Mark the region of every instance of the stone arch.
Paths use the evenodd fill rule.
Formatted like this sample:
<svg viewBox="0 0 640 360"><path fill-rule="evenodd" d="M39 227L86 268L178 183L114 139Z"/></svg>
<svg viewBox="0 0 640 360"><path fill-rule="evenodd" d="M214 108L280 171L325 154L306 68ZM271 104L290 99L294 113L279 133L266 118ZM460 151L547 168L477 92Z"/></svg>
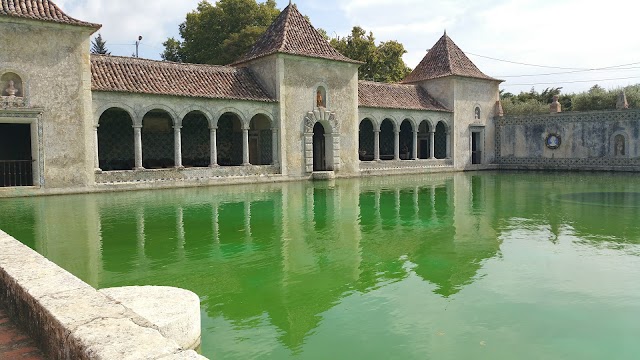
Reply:
<svg viewBox="0 0 640 360"><path fill-rule="evenodd" d="M268 115L261 113L257 113L251 117L249 124L248 143L249 159L249 163L253 165L268 165L273 163L273 121Z"/></svg>
<svg viewBox="0 0 640 360"><path fill-rule="evenodd" d="M431 133L435 132L435 127L433 126L433 122L428 118L421 121L417 127L418 131L417 138L418 155L418 159L428 159L432 157L431 150L431 140L432 142Z"/></svg>
<svg viewBox="0 0 640 360"><path fill-rule="evenodd" d="M170 113L171 109L164 106L153 106L145 108L146 112L141 112L142 115L140 120L142 127L141 131L143 167L150 169L167 168L175 166L176 162L175 149L175 137L173 128L176 121L175 113Z"/></svg>
<svg viewBox="0 0 640 360"><path fill-rule="evenodd" d="M239 166L243 164L244 160L243 144L244 140L244 129L248 129L248 125L243 120L242 114L236 110L219 113L215 121L216 132L217 154L217 164L223 166Z"/></svg>
<svg viewBox="0 0 640 360"><path fill-rule="evenodd" d="M188 167L207 167L210 163L210 154L211 150L210 133L209 129L211 125L210 120L200 109L195 109L185 114L180 118L181 130L181 147L182 165Z"/></svg>
<svg viewBox="0 0 640 360"><path fill-rule="evenodd" d="M190 105L182 110L177 117L179 124L181 125L184 118L189 114L196 111L201 113L207 120L209 127L213 127L213 121L214 117L212 113L207 108L197 105Z"/></svg>
<svg viewBox="0 0 640 360"><path fill-rule="evenodd" d="M243 128L248 128L250 124L246 121L247 117L245 113L234 107L226 107L221 109L214 115L213 120L213 126L217 128L218 126L218 122L221 117L226 114L232 114L236 116L240 121Z"/></svg>
<svg viewBox="0 0 640 360"><path fill-rule="evenodd" d="M413 133L416 129L414 121L409 118L405 118L401 123L399 129L399 154L401 160L411 160L413 151Z"/></svg>
<svg viewBox="0 0 640 360"><path fill-rule="evenodd" d="M303 156L305 159L305 168L307 173L312 173L314 164L313 147L314 128L317 122L323 125L325 137L325 147L326 169L330 171L339 171L340 163L340 125L336 118L335 113L321 109L315 109L314 111L308 112L303 121L304 144L303 149Z"/></svg>
<svg viewBox="0 0 640 360"><path fill-rule="evenodd" d="M395 133L398 131L399 127L393 119L386 116L382 121L380 125L379 144L379 152L381 160L393 160L395 156Z"/></svg>
<svg viewBox="0 0 640 360"><path fill-rule="evenodd" d="M445 120L442 119L437 122L435 129L434 142L434 157L437 159L445 159L449 157L450 135L449 127Z"/></svg>
<svg viewBox="0 0 640 360"><path fill-rule="evenodd" d="M617 131L612 134L610 138L609 155L611 157L620 157L625 158L629 157L631 148L629 142L629 138L628 134L624 131Z"/></svg>
<svg viewBox="0 0 640 360"><path fill-rule="evenodd" d="M116 102L109 102L97 108L94 112L94 126L99 126L99 120L103 113L108 110L114 108L118 108L123 110L127 112L129 116L132 120L132 126L141 121L136 121L137 114L135 110L130 106L124 103Z"/></svg>
<svg viewBox="0 0 640 360"><path fill-rule="evenodd" d="M97 121L98 125L97 130L97 142L99 168L105 171L122 170L132 170L135 166L134 133L133 127L134 119L129 111L116 106L101 110Z"/></svg>
<svg viewBox="0 0 640 360"><path fill-rule="evenodd" d="M359 139L358 152L360 161L369 161L374 160L375 148L375 137L374 130L376 126L373 120L367 117L366 117L360 121L359 128Z"/></svg>
<svg viewBox="0 0 640 360"><path fill-rule="evenodd" d="M141 123L136 125L142 125L143 118L150 112L157 110L161 110L167 113L171 119L172 123L172 126L179 126L179 118L176 113L171 107L161 104L151 105L146 107L139 111L139 119Z"/></svg>

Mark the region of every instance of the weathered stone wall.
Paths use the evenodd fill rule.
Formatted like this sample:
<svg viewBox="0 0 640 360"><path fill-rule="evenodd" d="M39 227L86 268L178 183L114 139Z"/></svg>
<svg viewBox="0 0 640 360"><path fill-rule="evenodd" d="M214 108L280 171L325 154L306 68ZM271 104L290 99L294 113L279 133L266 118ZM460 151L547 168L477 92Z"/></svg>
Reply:
<svg viewBox="0 0 640 360"><path fill-rule="evenodd" d="M283 164L283 173L292 176L305 176L309 175L308 158L305 154L312 150L309 144L305 144L305 120L311 111L318 110L316 104L316 92L319 87L326 89L326 110L321 111L312 116L311 123L318 121L323 124L326 134L336 130L340 137L335 145L330 137L326 139L326 147L333 146L333 153L336 157L335 163L339 163L339 168L332 169L343 175L358 173L358 125L358 86L357 65L353 64L320 59L286 55L278 55L282 62L282 72L283 76L280 97L282 121L282 136L285 158ZM335 114L334 119L324 115L324 111ZM335 162L329 156L327 162ZM337 125L338 129L329 128Z"/></svg>
<svg viewBox="0 0 640 360"><path fill-rule="evenodd" d="M90 28L19 19L3 16L0 20L0 73L13 72L21 77L29 106L44 109L41 116L42 130L38 135L42 139L32 139L32 142L42 141L44 147L41 174L44 184L38 184L48 188L82 187L93 183L91 100L91 94L89 52L90 36L94 29Z"/></svg>
<svg viewBox="0 0 640 360"><path fill-rule="evenodd" d="M496 161L501 168L532 169L612 170L631 171L640 171L640 110L619 110L614 111L574 112L540 115L505 116L496 120ZM560 145L555 149L548 147L545 142L550 135L557 135L560 139ZM617 143L620 139L624 139L622 144Z"/></svg>

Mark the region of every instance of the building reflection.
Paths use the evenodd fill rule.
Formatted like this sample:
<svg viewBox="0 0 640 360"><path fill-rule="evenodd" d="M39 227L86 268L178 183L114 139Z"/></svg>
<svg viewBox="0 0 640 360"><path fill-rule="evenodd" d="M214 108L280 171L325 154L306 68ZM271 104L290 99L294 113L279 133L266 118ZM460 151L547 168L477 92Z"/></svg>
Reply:
<svg viewBox="0 0 640 360"><path fill-rule="evenodd" d="M498 176L493 174L433 174L428 177L374 178L323 183L301 183L195 189L79 196L3 201L0 227L28 244L52 260L96 287L107 287L140 284L179 286L194 291L201 297L203 309L210 318L222 317L238 328L254 326L253 319L266 317L278 330L279 342L291 349L299 349L322 320L323 314L354 292L367 293L387 284L415 275L430 285L437 296L454 297L477 279L485 262L499 254L501 233L509 231L510 218L526 218L531 226L547 226L556 233L568 225L586 239L601 239L604 235L615 241L639 242L640 229L623 226L639 216L640 206L627 209L622 217L616 207L606 207L597 212L561 197L546 195L556 193L558 188L573 183L575 189L587 193L603 186L598 183L581 184L573 178L551 177L530 179L525 175ZM611 191L634 191L638 186L608 181ZM600 225L603 220L609 223L605 229ZM26 226L31 220L36 226Z"/></svg>

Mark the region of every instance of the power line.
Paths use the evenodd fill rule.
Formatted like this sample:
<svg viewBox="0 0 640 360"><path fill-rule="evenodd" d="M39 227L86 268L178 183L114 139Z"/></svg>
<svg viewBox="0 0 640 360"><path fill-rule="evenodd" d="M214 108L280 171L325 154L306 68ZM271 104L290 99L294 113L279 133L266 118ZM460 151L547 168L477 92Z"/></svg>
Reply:
<svg viewBox="0 0 640 360"><path fill-rule="evenodd" d="M640 69L640 67L630 67L624 68L612 67L610 68L605 68L585 70L581 70L562 72L535 74L511 75L497 75L494 77L501 78L527 77L546 76L556 75L569 74L574 74L595 71L620 71L629 70Z"/></svg>
<svg viewBox="0 0 640 360"><path fill-rule="evenodd" d="M521 84L513 84L507 83L504 85L511 86L524 86L547 85L554 85L574 83L598 82L605 81L623 80L640 79L640 77L625 77L621 78L600 79L584 80L569 81L553 82L549 82Z"/></svg>
<svg viewBox="0 0 640 360"><path fill-rule="evenodd" d="M556 69L569 70L579 70L583 71L585 70L589 70L591 69L581 68L574 68L564 67L552 66L542 65L527 63L513 61L495 58L482 55L474 54L475 53L466 52L466 54L492 60L497 61L515 64L535 67L548 68Z"/></svg>

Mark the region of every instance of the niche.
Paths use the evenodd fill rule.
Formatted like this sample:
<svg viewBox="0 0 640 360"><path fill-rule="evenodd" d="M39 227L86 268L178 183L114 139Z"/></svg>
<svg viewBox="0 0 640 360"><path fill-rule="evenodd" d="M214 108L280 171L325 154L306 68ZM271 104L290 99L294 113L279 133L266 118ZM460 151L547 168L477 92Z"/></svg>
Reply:
<svg viewBox="0 0 640 360"><path fill-rule="evenodd" d="M22 79L16 73L8 72L3 74L0 78L0 84L1 96L14 97L24 97L24 91Z"/></svg>
<svg viewBox="0 0 640 360"><path fill-rule="evenodd" d="M327 95L326 90L323 86L319 86L316 91L315 96L315 104L317 108L327 108Z"/></svg>
<svg viewBox="0 0 640 360"><path fill-rule="evenodd" d="M615 157L626 157L627 155L627 145L625 136L622 134L618 134L613 137L613 153Z"/></svg>
<svg viewBox="0 0 640 360"><path fill-rule="evenodd" d="M475 120L479 120L481 117L481 111L479 106L476 106L474 110L474 118Z"/></svg>

